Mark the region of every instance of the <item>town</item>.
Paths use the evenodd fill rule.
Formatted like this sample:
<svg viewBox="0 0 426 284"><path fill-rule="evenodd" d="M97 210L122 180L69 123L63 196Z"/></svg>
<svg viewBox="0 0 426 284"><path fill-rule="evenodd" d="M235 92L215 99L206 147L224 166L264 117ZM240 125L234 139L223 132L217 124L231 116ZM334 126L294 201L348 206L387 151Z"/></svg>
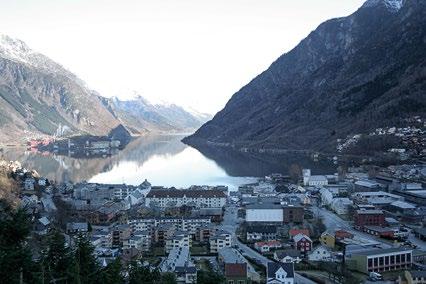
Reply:
<svg viewBox="0 0 426 284"><path fill-rule="evenodd" d="M273 174L258 179L256 183L241 185L237 191L229 191L226 186L194 186L184 189L168 188L152 185L146 180L138 186L122 184L73 183L55 184L15 162L2 162L1 165L20 186L19 202L32 220L32 236L45 236L53 229L60 229L71 247L76 238L83 236L89 240L100 265L105 266L117 259L124 265L136 260L151 270L174 274L178 283L201 283L201 275L216 275L223 283L232 284L259 283L358 283L365 281L391 280L395 283L423 283L413 281L426 278L426 230L423 226L426 213L426 191L423 187L426 171L424 166L406 165L375 168L356 167L325 175L313 175L310 169L301 169L298 177Z"/></svg>

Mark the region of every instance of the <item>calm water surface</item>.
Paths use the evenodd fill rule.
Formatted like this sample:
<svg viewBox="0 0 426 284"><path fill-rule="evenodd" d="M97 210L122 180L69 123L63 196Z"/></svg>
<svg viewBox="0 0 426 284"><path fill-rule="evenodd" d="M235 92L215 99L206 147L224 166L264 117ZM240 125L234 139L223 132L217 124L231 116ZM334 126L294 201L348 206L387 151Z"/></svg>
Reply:
<svg viewBox="0 0 426 284"><path fill-rule="evenodd" d="M194 149L179 141L184 137L175 135L176 136L163 136L141 137L131 142L126 148L115 155L103 158L75 158L67 156L54 155L49 153L32 153L24 149L10 148L3 149L0 155L9 160L18 160L27 168L36 170L42 175L57 182L63 182L67 181L76 182L84 181L104 183L123 183L137 185L146 179L154 185L158 185L181 188L193 185L227 185L231 190L235 190L239 185L256 181L258 177L262 177L271 173L280 173L287 174L290 166L296 164L301 167L310 167L314 173L331 173L335 171L335 166L330 160L316 161L307 156L293 155L281 155L249 154L224 150L216 148Z"/></svg>

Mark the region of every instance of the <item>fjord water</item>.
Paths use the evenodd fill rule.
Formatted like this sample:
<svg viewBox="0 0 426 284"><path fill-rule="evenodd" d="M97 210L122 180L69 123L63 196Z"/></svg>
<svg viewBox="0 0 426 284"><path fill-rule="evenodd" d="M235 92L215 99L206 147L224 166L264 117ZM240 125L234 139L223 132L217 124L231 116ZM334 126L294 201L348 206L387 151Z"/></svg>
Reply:
<svg viewBox="0 0 426 284"><path fill-rule="evenodd" d="M313 168L316 173L329 173L334 171L334 165L328 160L313 161L310 157L297 155L280 155L250 154L226 150L222 148L205 148L195 149L180 142L183 136L177 135L171 136L149 136L141 137L130 142L125 149L110 157L80 158L56 155L49 153L35 153L17 148L5 148L1 154L7 159L20 161L25 167L36 170L39 174L57 182L79 182L83 181L103 183L123 183L137 185L141 183L146 179L154 185L181 188L193 185L227 185L231 190L235 190L239 185L256 181L256 177L262 177L271 173L280 173L287 174L291 165L297 164L301 167Z"/></svg>

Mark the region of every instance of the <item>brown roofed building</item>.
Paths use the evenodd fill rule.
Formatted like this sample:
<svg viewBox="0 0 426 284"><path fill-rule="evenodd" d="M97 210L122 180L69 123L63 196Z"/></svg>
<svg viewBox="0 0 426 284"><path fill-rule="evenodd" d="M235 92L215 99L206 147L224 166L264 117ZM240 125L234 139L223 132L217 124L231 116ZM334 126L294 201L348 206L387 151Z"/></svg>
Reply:
<svg viewBox="0 0 426 284"><path fill-rule="evenodd" d="M247 273L247 264L245 263L229 263L225 264L225 273L226 283L245 284L250 283L248 282Z"/></svg>

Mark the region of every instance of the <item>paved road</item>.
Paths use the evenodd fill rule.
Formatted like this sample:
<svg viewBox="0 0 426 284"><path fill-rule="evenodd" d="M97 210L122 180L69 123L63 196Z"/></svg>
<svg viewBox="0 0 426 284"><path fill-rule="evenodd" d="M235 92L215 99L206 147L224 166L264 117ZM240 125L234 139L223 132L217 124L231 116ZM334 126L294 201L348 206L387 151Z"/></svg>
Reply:
<svg viewBox="0 0 426 284"><path fill-rule="evenodd" d="M226 209L223 222L217 227L220 229L225 230L231 233L233 240L233 244L237 245L239 250L241 251L243 255L246 255L251 258L259 261L262 265L266 267L268 262L272 261L271 260L239 241L236 235L236 232L239 222L237 214L238 214L238 208L234 205L229 205ZM309 279L304 277L297 273L295 273L295 284L317 284Z"/></svg>

